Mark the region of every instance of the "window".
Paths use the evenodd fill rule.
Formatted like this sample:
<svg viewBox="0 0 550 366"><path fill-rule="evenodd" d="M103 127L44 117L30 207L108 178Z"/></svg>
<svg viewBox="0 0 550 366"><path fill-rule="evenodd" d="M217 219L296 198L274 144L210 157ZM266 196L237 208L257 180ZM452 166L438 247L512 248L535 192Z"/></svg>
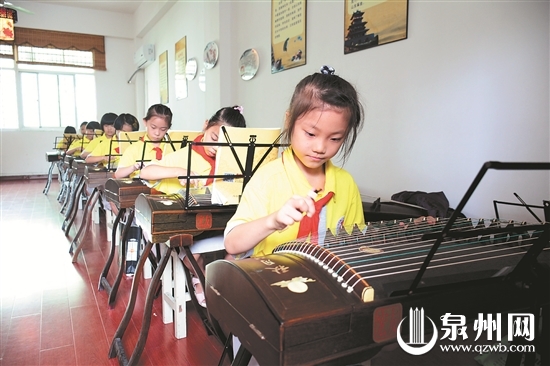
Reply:
<svg viewBox="0 0 550 366"><path fill-rule="evenodd" d="M62 32L40 30L16 27L16 39L14 43L0 42L0 116L0 129L33 128L58 128L68 126L78 127L81 121L95 120L97 115L94 70L105 70L104 38L100 36Z"/></svg>
<svg viewBox="0 0 550 366"><path fill-rule="evenodd" d="M11 68L2 65L0 69L0 76L2 87L0 91L0 128L19 128L17 90L17 85L21 91L19 98L22 127L29 128L56 128L68 126L78 127L80 122L95 119L97 114L95 91L95 78L92 70L84 70L76 68L30 65L22 64L15 66L12 60L0 59L0 64L12 62ZM19 78L18 83L15 76Z"/></svg>
<svg viewBox="0 0 550 366"><path fill-rule="evenodd" d="M0 89L0 128L8 128L13 129L18 128L18 115L16 86L16 82L14 66L14 61L10 59L4 59L0 58L0 85L2 86Z"/></svg>
<svg viewBox="0 0 550 366"><path fill-rule="evenodd" d="M50 48L44 48L24 46L18 46L17 49L18 58L19 62L37 63L46 64L55 64L93 67L94 63L93 54L91 51L65 50Z"/></svg>

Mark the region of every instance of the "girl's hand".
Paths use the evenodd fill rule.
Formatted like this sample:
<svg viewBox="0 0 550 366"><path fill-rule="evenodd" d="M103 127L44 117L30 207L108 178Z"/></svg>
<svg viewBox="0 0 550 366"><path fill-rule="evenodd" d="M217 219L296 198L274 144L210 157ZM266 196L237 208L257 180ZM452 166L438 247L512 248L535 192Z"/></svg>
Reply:
<svg viewBox="0 0 550 366"><path fill-rule="evenodd" d="M195 188L199 188L204 185L205 181L205 180L194 178L196 179L192 179L188 182L190 183L190 187ZM180 184L185 187L188 181L187 179L183 178L184 179L179 179ZM182 174L179 176L186 176L188 175L186 169L184 169ZM190 176L194 176L199 175L191 170Z"/></svg>
<svg viewBox="0 0 550 366"><path fill-rule="evenodd" d="M142 163L140 162L136 162L133 167L134 167L134 171L140 170L141 168Z"/></svg>
<svg viewBox="0 0 550 366"><path fill-rule="evenodd" d="M283 207L272 215L269 225L275 230L282 230L296 222L300 222L303 218L304 214L310 217L315 213L315 208L313 199L307 196L306 197L295 195L288 200Z"/></svg>

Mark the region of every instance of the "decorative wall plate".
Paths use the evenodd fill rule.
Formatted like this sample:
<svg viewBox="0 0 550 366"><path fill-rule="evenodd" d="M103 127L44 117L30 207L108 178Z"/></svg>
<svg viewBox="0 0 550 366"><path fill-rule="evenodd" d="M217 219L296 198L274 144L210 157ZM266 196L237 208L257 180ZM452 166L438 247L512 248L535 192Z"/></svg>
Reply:
<svg viewBox="0 0 550 366"><path fill-rule="evenodd" d="M205 68L207 69L211 69L216 65L218 58L218 47L216 43L212 41L207 44L204 50L203 56L203 60Z"/></svg>
<svg viewBox="0 0 550 366"><path fill-rule="evenodd" d="M198 66L197 60L194 58L192 58L188 60L185 68L185 72L187 80L193 80L197 74Z"/></svg>
<svg viewBox="0 0 550 366"><path fill-rule="evenodd" d="M255 49L247 49L242 55L239 62L239 70L242 80L249 80L253 78L256 74L259 67L259 55Z"/></svg>

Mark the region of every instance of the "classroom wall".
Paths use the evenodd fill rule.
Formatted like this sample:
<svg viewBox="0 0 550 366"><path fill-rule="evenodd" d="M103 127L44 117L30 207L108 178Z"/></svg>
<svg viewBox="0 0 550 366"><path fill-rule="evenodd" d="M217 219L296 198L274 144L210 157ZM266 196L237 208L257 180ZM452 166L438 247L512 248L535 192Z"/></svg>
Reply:
<svg viewBox="0 0 550 366"><path fill-rule="evenodd" d="M106 31L109 44L125 44L113 58L119 63L116 77L104 77L105 89L113 91L106 97L98 92L98 106L105 108L120 104L141 118L148 105L159 102L158 79L158 61L139 73L133 85L127 85L126 80L133 71L131 61L134 50L142 43L154 43L158 54L168 50L170 107L174 112L174 128L200 128L204 120L221 106L243 104L248 124L254 127L281 126L292 91L298 81L324 64L331 64L340 75L356 85L364 102L366 113L365 126L351 156L344 165L353 175L363 193L387 199L393 194L404 190L443 191L455 208L485 161L550 161L550 82L550 6L548 2L409 2L409 39L343 56L343 1L309 1L307 7L307 65L275 74L270 73L270 2L262 1L235 2L231 1L190 2L180 1L170 5L145 3L133 17L131 26L121 25L123 37L115 30ZM492 199L516 202L513 192L518 193L527 203L538 204L550 197L550 177L548 172L514 172L490 171L466 207L465 214L475 217L494 217ZM189 82L187 99L174 100L174 43L187 35L187 55L199 59L199 71L202 66L202 50L209 41L217 41L220 51L220 58L215 68L206 71L207 89L204 93L198 89L198 78ZM260 54L260 68L256 77L249 81L241 81L238 71L238 58L247 48L255 48ZM523 210L503 208L502 217L533 219ZM92 22L76 22L65 30L73 31ZM22 170L1 169L1 175L18 175ZM47 163L42 163L41 168L33 167L32 173L47 172ZM133 39L125 37L128 29L133 30ZM2 162L6 160L2 146Z"/></svg>

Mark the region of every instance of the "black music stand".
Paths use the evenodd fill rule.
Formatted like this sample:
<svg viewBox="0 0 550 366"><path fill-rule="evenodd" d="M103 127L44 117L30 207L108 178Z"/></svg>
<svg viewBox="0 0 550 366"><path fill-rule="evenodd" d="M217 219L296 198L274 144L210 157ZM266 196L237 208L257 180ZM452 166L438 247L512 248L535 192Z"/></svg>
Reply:
<svg viewBox="0 0 550 366"><path fill-rule="evenodd" d="M125 313L113 338L109 352L109 358L117 357L120 365L136 365L144 349L150 327L153 302L159 289L161 278L174 250L184 250L198 276L202 286L205 290L205 279L189 248L193 243L193 236L189 234L179 234L171 237L167 244L169 248L161 257L148 289L142 324L138 340L129 359L122 343L122 338L129 324L134 310L138 287L146 257L148 257L153 244L148 241L139 260L133 280L130 298ZM189 145L220 146L231 146L236 160L242 173L231 177L235 178L245 178L246 184L252 175L258 168L272 149L282 146L279 142L280 136L272 144L256 144L255 136L250 136L249 143L233 143L228 139L229 143L187 142ZM187 285L190 293L191 299L204 324L208 334L214 334L225 347L224 354L232 355L232 350L227 348L230 338L226 337L215 319L211 317L206 309L200 306L194 295L190 271L183 265L186 276ZM206 210L221 205L208 205L194 206L190 204L189 195L189 187L192 179L217 178L227 178L227 175L208 175L194 176L188 175L177 179L187 179L184 201L186 210L192 211L197 210ZM257 165L253 166L255 147L265 147L269 148L268 152L262 157ZM248 147L245 165L244 166L233 149L238 146ZM190 146L186 171L191 172L191 146ZM221 129L225 132L223 125Z"/></svg>
<svg viewBox="0 0 550 366"><path fill-rule="evenodd" d="M111 246L109 255L101 274L98 285L98 290L105 290L108 295L108 303L109 307L113 308L117 293L125 270L126 262L127 240L128 240L131 224L133 222L135 213L134 206L122 207L119 203L112 201L107 196L107 200L116 204L119 210L113 224L112 231ZM125 224L120 238L119 253L120 260L118 273L112 285L108 281L107 277L115 255L116 248L116 235L118 227L124 216L126 216ZM145 158L147 144L152 142L144 140L141 159L137 161L143 168L143 163L148 162ZM149 252L148 257L155 271L158 264L156 258L152 252ZM170 140L168 135L164 135L168 137L165 142L170 144L173 150L176 151L175 147L175 143L179 143L179 141L174 142ZM139 140L132 140L126 132L126 140L117 140L120 142L127 142L131 144ZM186 135L181 143L183 147L187 142ZM134 180L139 180L139 178L134 178Z"/></svg>

